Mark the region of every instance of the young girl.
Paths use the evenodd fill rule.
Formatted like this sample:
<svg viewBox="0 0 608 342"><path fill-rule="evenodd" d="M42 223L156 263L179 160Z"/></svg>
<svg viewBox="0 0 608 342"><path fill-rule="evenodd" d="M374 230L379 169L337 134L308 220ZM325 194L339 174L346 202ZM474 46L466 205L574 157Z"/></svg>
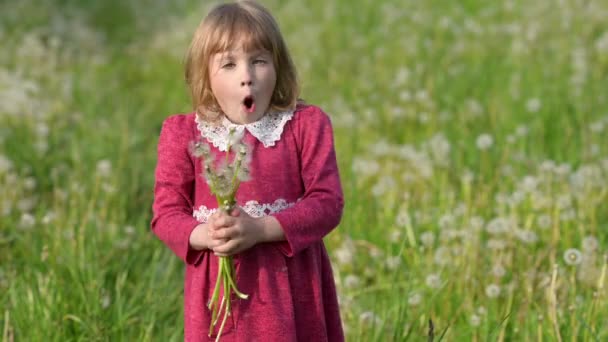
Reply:
<svg viewBox="0 0 608 342"><path fill-rule="evenodd" d="M222 332L221 341L340 341L344 339L332 270L322 238L338 225L342 215L343 198L333 143L332 127L328 117L320 108L297 102L299 89L295 69L276 22L267 10L255 2L240 1L215 7L202 22L195 33L187 56L186 75L195 111L189 114L171 116L164 121L159 139L152 227L155 234L179 257L186 263L184 316L186 341L204 341L215 338L214 334L209 337L210 313L207 307L218 275L218 256L232 256L235 264L237 288L250 296L246 299L232 298L232 313ZM236 195L238 207L228 215L217 209L216 200L204 179L201 160L190 153L189 146L193 141L202 140L209 143L213 152L218 155L225 153L230 132L242 132L244 142L251 148L250 180L241 184Z"/></svg>

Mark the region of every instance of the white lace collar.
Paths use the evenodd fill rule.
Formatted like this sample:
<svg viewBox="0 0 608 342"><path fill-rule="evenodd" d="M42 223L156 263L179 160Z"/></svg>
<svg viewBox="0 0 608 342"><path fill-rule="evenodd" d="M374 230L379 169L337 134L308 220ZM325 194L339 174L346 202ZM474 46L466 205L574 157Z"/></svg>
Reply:
<svg viewBox="0 0 608 342"><path fill-rule="evenodd" d="M249 124L241 125L235 124L230 121L224 116L220 125L214 126L202 120L195 114L195 118L200 134L221 151L226 151L229 133L231 129L235 129L236 132L240 134L246 129L249 133L258 139L266 147L274 146L276 141L280 141L284 126L294 115L293 111L292 111L265 114L262 118L255 122Z"/></svg>

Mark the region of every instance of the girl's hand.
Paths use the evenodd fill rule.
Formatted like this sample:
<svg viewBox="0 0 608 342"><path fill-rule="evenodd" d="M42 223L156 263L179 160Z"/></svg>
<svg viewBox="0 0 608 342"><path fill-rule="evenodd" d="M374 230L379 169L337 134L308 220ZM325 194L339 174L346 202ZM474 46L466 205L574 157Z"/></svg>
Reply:
<svg viewBox="0 0 608 342"><path fill-rule="evenodd" d="M208 223L209 236L210 238L209 249L212 249L217 256L228 256L237 254L250 248L262 240L263 232L263 228L258 219L252 217L240 208L236 207L229 215L220 211L216 212L210 216Z"/></svg>

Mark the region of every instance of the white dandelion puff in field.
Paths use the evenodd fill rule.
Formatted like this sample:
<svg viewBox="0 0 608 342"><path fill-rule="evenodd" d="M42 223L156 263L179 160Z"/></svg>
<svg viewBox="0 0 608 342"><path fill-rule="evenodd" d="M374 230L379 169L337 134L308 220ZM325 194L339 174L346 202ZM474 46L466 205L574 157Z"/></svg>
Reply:
<svg viewBox="0 0 608 342"><path fill-rule="evenodd" d="M352 263L354 258L354 251L352 247L350 246L345 246L344 244L334 252L336 259L336 260L339 265L348 265Z"/></svg>
<svg viewBox="0 0 608 342"><path fill-rule="evenodd" d="M17 207L20 211L25 212L30 212L35 208L37 203L37 199L34 197L28 197L26 198L20 199L17 203Z"/></svg>
<svg viewBox="0 0 608 342"><path fill-rule="evenodd" d="M570 248L565 251L563 255L564 260L566 264L574 266L579 265L582 261L583 257L581 252L577 249L573 248Z"/></svg>
<svg viewBox="0 0 608 342"><path fill-rule="evenodd" d="M411 225L411 218L407 210L403 209L402 208L397 215L396 220L396 225L400 227L405 227L409 225Z"/></svg>
<svg viewBox="0 0 608 342"><path fill-rule="evenodd" d="M434 135L429 142L430 153L437 164L444 166L448 164L451 147L450 143L447 139L443 134L439 133Z"/></svg>
<svg viewBox="0 0 608 342"><path fill-rule="evenodd" d="M529 132L529 128L527 126L523 125L519 125L516 129L517 130L515 132L517 136L522 137L527 136Z"/></svg>
<svg viewBox="0 0 608 342"><path fill-rule="evenodd" d="M487 297L492 298L496 298L500 295L501 291L501 289L499 285L495 284L489 284L485 289L485 293Z"/></svg>
<svg viewBox="0 0 608 342"><path fill-rule="evenodd" d="M510 227L510 223L508 219L500 217L497 217L488 222L486 226L486 231L490 234L496 235L501 234L508 232Z"/></svg>
<svg viewBox="0 0 608 342"><path fill-rule="evenodd" d="M51 223L55 220L56 216L56 215L53 211L49 211L49 212L45 214L41 220L41 223L47 225Z"/></svg>
<svg viewBox="0 0 608 342"><path fill-rule="evenodd" d="M475 327L479 326L481 322L481 318L480 316L476 314L472 314L470 317L470 322L471 326Z"/></svg>
<svg viewBox="0 0 608 342"><path fill-rule="evenodd" d="M363 325L378 325L382 324L382 320L374 313L370 311L365 311L359 315L359 322Z"/></svg>
<svg viewBox="0 0 608 342"><path fill-rule="evenodd" d="M36 223L36 221L35 217L31 214L27 213L23 213L20 219L19 226L20 228L25 229L29 229L33 227Z"/></svg>
<svg viewBox="0 0 608 342"><path fill-rule="evenodd" d="M357 175L362 176L372 176L378 173L380 169L380 165L376 160L370 159L359 158L355 158L352 165L352 169Z"/></svg>
<svg viewBox="0 0 608 342"><path fill-rule="evenodd" d="M358 287L361 283L361 282L360 278L355 275L350 274L345 277L344 282L345 287L353 289L354 288Z"/></svg>
<svg viewBox="0 0 608 342"><path fill-rule="evenodd" d="M528 175L523 178L519 184L520 189L525 192L528 193L535 191L539 183L539 179L533 176Z"/></svg>
<svg viewBox="0 0 608 342"><path fill-rule="evenodd" d="M391 190L396 188L397 184L397 183L393 177L388 175L387 175L380 177L376 183L372 188L371 190L372 194L376 197L379 197L383 195L387 192Z"/></svg>
<svg viewBox="0 0 608 342"><path fill-rule="evenodd" d="M488 149L492 146L494 141L491 135L487 134L482 134L478 136L476 140L476 144L477 148L483 151Z"/></svg>
<svg viewBox="0 0 608 342"><path fill-rule="evenodd" d="M608 55L608 31L605 31L595 42L595 48L596 50L599 54Z"/></svg>
<svg viewBox="0 0 608 342"><path fill-rule="evenodd" d="M112 170L112 166L111 161L107 160L108 159L99 160L96 167L97 173L100 177L109 177L111 174Z"/></svg>
<svg viewBox="0 0 608 342"><path fill-rule="evenodd" d="M444 266L448 265L450 261L452 258L450 250L446 247L444 246L440 246L442 247L437 248L434 255L434 262L439 265Z"/></svg>
<svg viewBox="0 0 608 342"><path fill-rule="evenodd" d="M554 161L550 160L546 160L542 162L539 167L541 172L554 172L556 165Z"/></svg>
<svg viewBox="0 0 608 342"><path fill-rule="evenodd" d="M447 229L454 225L455 219L455 218L452 214L448 213L443 215L439 218L438 224L441 229Z"/></svg>
<svg viewBox="0 0 608 342"><path fill-rule="evenodd" d="M550 215L546 214L542 214L537 217L536 222L539 227L540 228L545 230L550 228L552 223L552 219L551 219Z"/></svg>
<svg viewBox="0 0 608 342"><path fill-rule="evenodd" d="M505 249L507 247L507 243L504 240L500 239L489 239L486 244L487 248L491 249L496 251Z"/></svg>
<svg viewBox="0 0 608 342"><path fill-rule="evenodd" d="M600 133L604 130L605 126L604 122L602 121L597 121L595 122L590 124L589 127L590 130L595 133Z"/></svg>
<svg viewBox="0 0 608 342"><path fill-rule="evenodd" d="M101 296L100 301L101 306L103 309L107 309L110 305L111 303L111 299L109 294L105 293Z"/></svg>
<svg viewBox="0 0 608 342"><path fill-rule="evenodd" d="M391 270L396 270L401 264L401 260L402 260L400 256L390 256L392 257L388 257L385 262L388 269Z"/></svg>
<svg viewBox="0 0 608 342"><path fill-rule="evenodd" d="M506 274L506 270L503 265L499 264L495 264L492 268L492 270L491 271L494 276L499 277L499 278L504 276Z"/></svg>
<svg viewBox="0 0 608 342"><path fill-rule="evenodd" d="M474 216L470 218L469 223L472 230L477 231L481 230L483 228L484 224L485 223L483 218L479 216Z"/></svg>
<svg viewBox="0 0 608 342"><path fill-rule="evenodd" d="M398 243L402 241L401 239L402 237L402 233L401 231L397 229L393 229L389 234L389 241L393 243Z"/></svg>
<svg viewBox="0 0 608 342"><path fill-rule="evenodd" d="M528 112L535 113L539 111L541 107L541 103L540 99L536 98L530 98L526 103L526 109Z"/></svg>
<svg viewBox="0 0 608 342"><path fill-rule="evenodd" d="M598 239L593 236L586 236L582 241L582 249L585 251L589 252L593 252L597 250L599 246L599 244Z"/></svg>
<svg viewBox="0 0 608 342"><path fill-rule="evenodd" d="M429 287L435 289L439 288L441 285L441 279L439 275L434 273L428 275L425 280L425 284Z"/></svg>
<svg viewBox="0 0 608 342"><path fill-rule="evenodd" d="M474 117L481 115L483 111L483 107L477 100L473 99L469 99L468 101L467 99L467 108L468 110L472 115Z"/></svg>
<svg viewBox="0 0 608 342"><path fill-rule="evenodd" d="M556 175L564 177L570 175L571 171L572 171L572 167L570 164L566 163L563 163L555 167L554 171Z"/></svg>
<svg viewBox="0 0 608 342"><path fill-rule="evenodd" d="M429 231L424 231L420 236L420 240L423 245L427 247L431 247L434 244L435 240L435 235L433 232Z"/></svg>
<svg viewBox="0 0 608 342"><path fill-rule="evenodd" d="M418 293L412 293L408 298L408 304L411 306L415 306L419 305L422 301L422 296Z"/></svg>
<svg viewBox="0 0 608 342"><path fill-rule="evenodd" d="M4 155L0 155L0 174L5 173L11 170L13 166L13 165L12 161L5 156Z"/></svg>
<svg viewBox="0 0 608 342"><path fill-rule="evenodd" d="M520 229L516 230L515 234L519 240L525 243L530 244L536 243L538 241L538 237L536 233L530 230L523 230Z"/></svg>

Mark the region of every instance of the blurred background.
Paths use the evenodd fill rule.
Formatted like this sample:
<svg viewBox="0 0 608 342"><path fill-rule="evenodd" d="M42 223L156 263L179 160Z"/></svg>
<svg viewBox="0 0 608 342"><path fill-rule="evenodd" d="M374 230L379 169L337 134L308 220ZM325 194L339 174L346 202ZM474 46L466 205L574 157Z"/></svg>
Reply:
<svg viewBox="0 0 608 342"><path fill-rule="evenodd" d="M348 341L396 341L430 339L454 341L521 340L598 341L608 339L606 277L608 237L608 2L596 0L464 1L343 0L331 1L267 1L262 1L276 17L295 60L303 86L302 98L323 108L331 116L347 206L340 226L325 239L334 268ZM3 341L78 340L183 341L182 295L183 265L149 230L157 143L162 120L170 114L191 111L183 76L183 58L193 31L215 1L133 1L22 0L0 2L0 331Z"/></svg>

